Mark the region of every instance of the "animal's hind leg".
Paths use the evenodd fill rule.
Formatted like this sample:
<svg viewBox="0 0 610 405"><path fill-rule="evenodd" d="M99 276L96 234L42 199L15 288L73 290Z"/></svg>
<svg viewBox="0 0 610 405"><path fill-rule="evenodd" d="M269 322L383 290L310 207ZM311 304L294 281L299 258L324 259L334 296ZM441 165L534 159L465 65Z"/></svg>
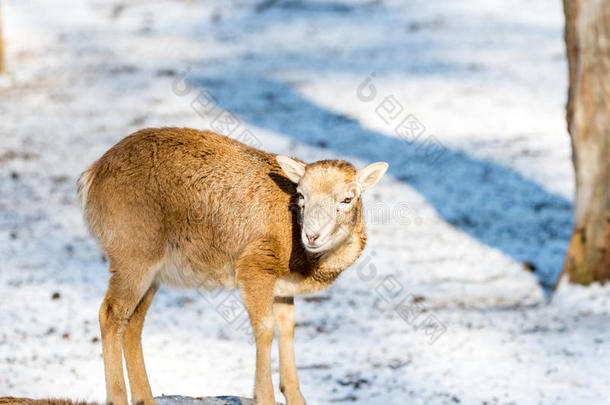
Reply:
<svg viewBox="0 0 610 405"><path fill-rule="evenodd" d="M142 349L141 336L143 326L146 314L159 287L155 282L148 290L137 306L127 325L123 339L123 348L131 393L131 401L133 405L137 404L154 405L155 403L146 372Z"/></svg>
<svg viewBox="0 0 610 405"><path fill-rule="evenodd" d="M116 405L127 405L126 387L123 374L122 360L122 340L128 322L142 298L151 285L154 274L151 275L151 268L144 268L140 265L135 268L128 268L123 264L119 270L111 259L111 269L112 275L109 282L109 286L104 300L100 308L99 317L101 332L107 395L107 402Z"/></svg>

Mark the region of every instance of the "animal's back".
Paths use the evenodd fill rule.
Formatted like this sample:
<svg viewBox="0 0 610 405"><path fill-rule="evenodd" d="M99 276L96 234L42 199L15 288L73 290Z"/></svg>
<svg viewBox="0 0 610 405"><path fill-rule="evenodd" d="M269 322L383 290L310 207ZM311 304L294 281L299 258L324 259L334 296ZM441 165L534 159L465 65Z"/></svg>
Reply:
<svg viewBox="0 0 610 405"><path fill-rule="evenodd" d="M291 219L288 207L293 185L285 178L273 155L252 148L223 136L207 131L178 128L144 129L127 137L114 146L88 169L79 180L79 195L83 204L86 221L113 265L126 255L138 257L145 263L162 263L163 268L160 274L164 282L175 284L202 284L201 273L205 273L213 284L230 285L232 264L243 247L253 240L275 230L282 233L285 227L269 227L269 221L286 224Z"/></svg>

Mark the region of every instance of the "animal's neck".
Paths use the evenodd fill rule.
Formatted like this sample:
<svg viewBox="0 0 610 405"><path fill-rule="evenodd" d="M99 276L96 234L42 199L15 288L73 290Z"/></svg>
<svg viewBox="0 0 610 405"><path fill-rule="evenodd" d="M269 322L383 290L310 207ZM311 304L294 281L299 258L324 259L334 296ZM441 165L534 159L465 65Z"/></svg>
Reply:
<svg viewBox="0 0 610 405"><path fill-rule="evenodd" d="M364 247L366 240L366 233L364 224L359 220L351 234L347 237L345 241L334 249L321 255L315 255L304 252L303 247L299 247L298 261L294 263L293 272L286 276L276 281L275 294L279 296L288 296L314 293L330 286L342 272L356 261L360 255Z"/></svg>

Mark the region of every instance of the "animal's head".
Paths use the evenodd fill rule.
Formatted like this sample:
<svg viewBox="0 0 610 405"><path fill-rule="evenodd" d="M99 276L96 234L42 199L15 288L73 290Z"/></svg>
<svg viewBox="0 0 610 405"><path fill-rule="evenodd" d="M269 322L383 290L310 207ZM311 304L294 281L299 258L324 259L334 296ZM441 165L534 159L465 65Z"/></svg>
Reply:
<svg viewBox="0 0 610 405"><path fill-rule="evenodd" d="M339 245L351 234L361 218L362 204L361 196L362 192L374 186L383 177L389 165L384 162L376 162L357 171L349 162L334 160L327 160L306 164L284 156L277 156L277 160L287 177L297 185L298 201L302 219L301 236L302 242L306 250L312 253L319 253L327 251Z"/></svg>

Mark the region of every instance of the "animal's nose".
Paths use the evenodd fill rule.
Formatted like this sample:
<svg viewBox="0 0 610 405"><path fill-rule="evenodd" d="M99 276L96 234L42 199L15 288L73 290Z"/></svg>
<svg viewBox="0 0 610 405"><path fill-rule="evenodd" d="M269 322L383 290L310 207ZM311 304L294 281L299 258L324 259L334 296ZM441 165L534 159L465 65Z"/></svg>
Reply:
<svg viewBox="0 0 610 405"><path fill-rule="evenodd" d="M308 240L309 244L313 245L315 241L319 238L320 235L318 234L310 235L308 234L306 235Z"/></svg>

